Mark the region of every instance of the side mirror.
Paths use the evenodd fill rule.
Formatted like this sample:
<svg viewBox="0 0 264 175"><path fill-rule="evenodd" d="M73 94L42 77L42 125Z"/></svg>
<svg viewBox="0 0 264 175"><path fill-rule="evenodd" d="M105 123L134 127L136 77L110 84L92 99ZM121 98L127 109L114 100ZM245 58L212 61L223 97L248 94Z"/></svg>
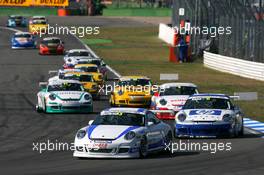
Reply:
<svg viewBox="0 0 264 175"><path fill-rule="evenodd" d="M154 122L150 121L146 124L149 126L155 125L154 124Z"/></svg>
<svg viewBox="0 0 264 175"><path fill-rule="evenodd" d="M94 121L95 120L90 120L88 124L88 125L92 125L92 124Z"/></svg>

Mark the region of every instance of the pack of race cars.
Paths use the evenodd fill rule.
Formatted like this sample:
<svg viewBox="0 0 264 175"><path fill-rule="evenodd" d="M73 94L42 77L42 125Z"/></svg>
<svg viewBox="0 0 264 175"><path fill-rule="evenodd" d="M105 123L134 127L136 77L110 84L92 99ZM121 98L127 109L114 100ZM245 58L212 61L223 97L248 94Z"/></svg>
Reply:
<svg viewBox="0 0 264 175"><path fill-rule="evenodd" d="M75 139L75 146L74 157L114 157L120 158L145 157L149 153L155 151L162 151L166 145L172 141L173 137L213 137L224 136L235 137L243 135L243 114L239 107L233 104L231 97L223 94L211 94L199 93L197 85L190 83L182 83L176 82L163 84L154 90L154 85L149 77L143 76L136 76L122 76L115 80L115 84L109 96L109 103L111 108L103 110L94 120L91 120L87 126L80 129L77 133ZM49 71L50 77L48 81L39 83L41 89L37 95L37 102L36 109L38 112L53 113L93 113L93 100L100 99L100 87L104 86L107 80L107 70L106 65L103 60L94 56L89 50L81 49L73 49L66 52L64 48L64 43L59 37L52 37L44 38L37 46L35 34L38 32L32 32L33 27L42 30L41 26L47 25L47 21L45 17L36 16L31 18L29 22L29 32L19 32L15 33L11 40L13 49L22 48L39 48L39 54L44 55L55 54L64 55L62 69ZM25 19L22 17L10 16L7 25L10 27L21 26L25 26ZM171 119L175 120L175 128L173 129L167 124L162 121L164 119Z"/></svg>

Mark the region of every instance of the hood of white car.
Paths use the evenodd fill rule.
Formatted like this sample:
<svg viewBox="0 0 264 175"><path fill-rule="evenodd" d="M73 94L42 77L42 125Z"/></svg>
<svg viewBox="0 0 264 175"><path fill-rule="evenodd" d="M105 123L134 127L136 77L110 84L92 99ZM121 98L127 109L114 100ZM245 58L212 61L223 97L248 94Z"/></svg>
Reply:
<svg viewBox="0 0 264 175"><path fill-rule="evenodd" d="M194 109L190 110L186 110L182 111L187 115L187 120L196 121L217 121L222 120L223 116L226 114L231 114L230 111L230 110L212 109Z"/></svg>
<svg viewBox="0 0 264 175"><path fill-rule="evenodd" d="M130 126L112 125L92 125L87 128L88 139L109 139L114 140L112 139L117 139L123 136L130 131L134 130L140 127L136 126Z"/></svg>
<svg viewBox="0 0 264 175"><path fill-rule="evenodd" d="M63 100L78 100L82 98L80 97L82 97L84 93L80 91L56 91L51 93L54 94L59 98Z"/></svg>

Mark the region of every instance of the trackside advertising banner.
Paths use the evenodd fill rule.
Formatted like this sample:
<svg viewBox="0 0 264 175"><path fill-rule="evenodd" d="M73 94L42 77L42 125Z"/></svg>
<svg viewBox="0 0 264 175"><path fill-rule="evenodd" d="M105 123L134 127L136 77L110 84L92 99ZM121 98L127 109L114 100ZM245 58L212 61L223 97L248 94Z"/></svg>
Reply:
<svg viewBox="0 0 264 175"><path fill-rule="evenodd" d="M33 4L31 5L36 6L68 6L69 4L68 0L33 0Z"/></svg>
<svg viewBox="0 0 264 175"><path fill-rule="evenodd" d="M69 4L68 0L0 0L0 6L62 6L64 7L69 5Z"/></svg>
<svg viewBox="0 0 264 175"><path fill-rule="evenodd" d="M0 6L30 6L32 4L32 0L0 0Z"/></svg>

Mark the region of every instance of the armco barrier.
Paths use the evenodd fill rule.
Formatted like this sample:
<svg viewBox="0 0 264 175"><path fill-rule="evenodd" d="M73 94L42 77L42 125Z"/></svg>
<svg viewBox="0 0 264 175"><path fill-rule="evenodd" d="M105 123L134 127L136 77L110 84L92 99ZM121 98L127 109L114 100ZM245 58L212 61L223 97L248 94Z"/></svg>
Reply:
<svg viewBox="0 0 264 175"><path fill-rule="evenodd" d="M173 28L161 23L159 26L159 38L165 42L172 45L174 44L174 36L175 30Z"/></svg>
<svg viewBox="0 0 264 175"><path fill-rule="evenodd" d="M204 52L204 64L206 67L214 69L220 71L229 73L243 77L259 80L264 81L264 64L240 59L229 57L211 53L209 52Z"/></svg>

